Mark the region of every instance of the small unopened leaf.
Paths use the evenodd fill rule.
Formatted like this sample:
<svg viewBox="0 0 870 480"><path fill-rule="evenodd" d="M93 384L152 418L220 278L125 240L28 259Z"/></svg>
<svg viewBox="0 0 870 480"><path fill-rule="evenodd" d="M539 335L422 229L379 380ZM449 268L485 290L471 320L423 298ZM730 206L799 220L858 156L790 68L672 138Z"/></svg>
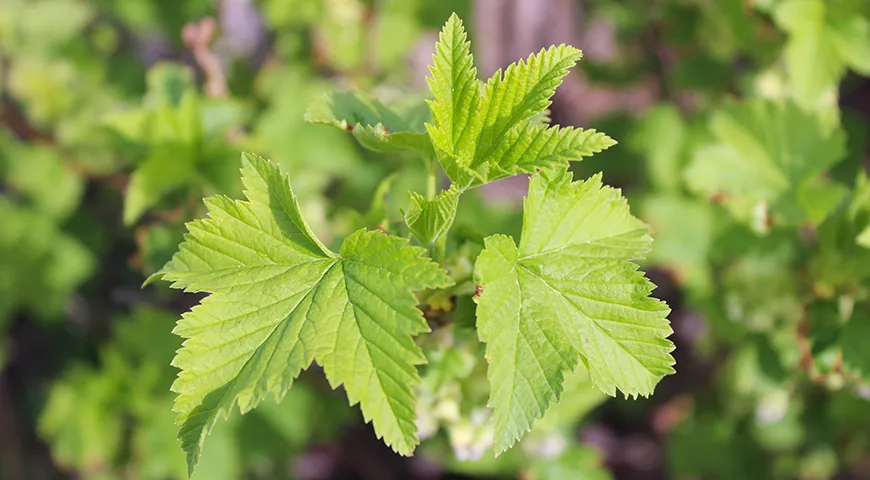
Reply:
<svg viewBox="0 0 870 480"><path fill-rule="evenodd" d="M433 150L425 130L414 130L411 122L403 118L399 114L380 102L352 92L339 92L323 95L311 104L306 112L305 119L310 122L330 125L351 132L361 145L372 150L382 152L410 152L428 154Z"/></svg>
<svg viewBox="0 0 870 480"><path fill-rule="evenodd" d="M415 192L411 192L411 203L404 217L410 231L422 244L427 245L433 244L444 236L453 224L458 206L459 192L455 188L451 188L442 192L433 199L429 200Z"/></svg>

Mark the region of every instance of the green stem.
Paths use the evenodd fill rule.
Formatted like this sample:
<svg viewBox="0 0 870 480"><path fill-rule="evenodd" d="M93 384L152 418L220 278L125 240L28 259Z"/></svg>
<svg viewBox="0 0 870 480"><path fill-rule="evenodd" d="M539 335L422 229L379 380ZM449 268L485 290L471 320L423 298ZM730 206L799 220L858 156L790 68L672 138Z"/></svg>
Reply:
<svg viewBox="0 0 870 480"><path fill-rule="evenodd" d="M472 282L473 280L473 272L470 272L466 274L454 279L455 285L449 288L452 290L454 290L459 287L466 282Z"/></svg>
<svg viewBox="0 0 870 480"><path fill-rule="evenodd" d="M446 234L435 242L429 245L429 253L431 258L437 262L443 264L445 259L446 247Z"/></svg>
<svg viewBox="0 0 870 480"><path fill-rule="evenodd" d="M435 198L437 187L437 165L435 159L430 157L426 162L427 170L427 199L432 200Z"/></svg>

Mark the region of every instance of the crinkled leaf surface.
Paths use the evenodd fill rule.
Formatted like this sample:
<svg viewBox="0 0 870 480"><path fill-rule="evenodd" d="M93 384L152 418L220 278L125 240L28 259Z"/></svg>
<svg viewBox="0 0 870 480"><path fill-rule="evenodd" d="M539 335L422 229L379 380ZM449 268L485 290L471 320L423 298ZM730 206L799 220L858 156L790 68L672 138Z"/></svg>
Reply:
<svg viewBox="0 0 870 480"><path fill-rule="evenodd" d="M365 420L373 422L376 434L401 455L410 455L417 443L413 387L420 381L415 366L426 360L412 336L429 330L421 312L416 307L415 290L449 286L453 281L417 247L409 247L406 240L376 232L357 231L344 241L338 254L330 251L320 243L303 220L288 181L273 163L252 155L244 155L242 169L247 201L238 201L220 196L207 199L209 218L188 223L189 232L177 255L158 274L180 289L212 293L180 320L174 332L187 339L172 363L182 370L172 388L178 395L175 405L181 427L179 435L191 469L195 466L205 437L218 419L227 416L234 404L247 413L270 392L280 399L300 372L316 360L324 369L333 388L343 384L351 404L360 403Z"/></svg>
<svg viewBox="0 0 870 480"><path fill-rule="evenodd" d="M425 125L446 173L455 181L462 173L460 165L468 163L473 156L476 143L476 132L475 120L482 97L482 88L478 79L469 41L461 21L455 13L448 20L440 34L430 71L432 77L427 77L427 82L434 97L429 103L434 123Z"/></svg>
<svg viewBox="0 0 870 480"><path fill-rule="evenodd" d="M593 384L612 396L618 388L627 395L649 395L662 377L673 372L672 343L666 338L672 331L666 318L670 310L664 303L648 296L654 287L631 260L640 258L649 250L651 242L647 226L630 214L628 206L618 190L602 186L600 174L584 182L572 182L569 173L542 173L533 177L525 204L523 228L519 247L509 236L489 236L475 266L475 280L483 289L478 299L478 334L486 346L491 388L490 405L494 409L495 451L502 452L518 440L561 394L565 375L574 370L579 358L588 367Z"/></svg>
<svg viewBox="0 0 870 480"><path fill-rule="evenodd" d="M536 125L530 122L524 124L505 133L485 156L475 161L473 168L484 169L486 182L510 177L523 173L531 173L541 169L553 169L564 168L570 161L591 156L615 145L616 141L606 135L593 129Z"/></svg>
<svg viewBox="0 0 870 480"><path fill-rule="evenodd" d="M412 235L424 245L433 244L444 236L448 232L454 221L458 207L459 193L454 184L451 188L442 192L433 199L429 200L415 192L411 192L411 203L404 216L405 221Z"/></svg>
<svg viewBox="0 0 870 480"><path fill-rule="evenodd" d="M465 30L460 19L454 14L442 29L427 80L434 97L429 103L433 119L427 128L440 163L450 178L464 189L522 173L531 173L539 169L564 167L569 160L576 160L607 148L616 142L597 131L541 125L541 120L551 103L551 97L570 69L581 57L581 51L566 45L552 46L511 65L504 71L498 70L484 85L479 81Z"/></svg>

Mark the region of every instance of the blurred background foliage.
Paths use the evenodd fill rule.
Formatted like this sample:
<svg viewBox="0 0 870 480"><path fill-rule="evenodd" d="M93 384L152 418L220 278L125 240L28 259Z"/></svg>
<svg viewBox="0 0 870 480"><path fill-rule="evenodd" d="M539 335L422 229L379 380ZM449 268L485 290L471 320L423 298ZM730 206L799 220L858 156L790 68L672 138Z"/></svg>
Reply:
<svg viewBox="0 0 870 480"><path fill-rule="evenodd" d="M239 151L252 151L272 159L288 173L313 229L329 243L360 227L400 227L409 189L424 190L424 166L397 155L373 155L335 129L304 123L304 110L320 93L338 88L363 90L390 101L422 93L437 30L454 10L468 21L482 77L553 42L581 47L585 57L557 94L551 113L553 123L603 129L621 144L574 167L580 177L603 170L606 182L623 188L635 212L655 228L655 248L645 265L671 308L678 370L646 400L607 399L591 387L584 371L571 378L561 401L516 448L494 459L487 424L485 362L476 336L470 290L440 300L435 333L419 338L429 360L418 396L422 446L411 460L396 458L316 371L307 372L283 400L217 426L196 474L198 479L489 478L558 479L870 479L870 184L867 174L870 147L870 0L0 0L0 479L183 479L187 474L173 423L170 362L181 341L170 333L177 317L198 300L156 284L140 290L141 282L165 262L181 240L184 222L203 215L202 196L215 193L239 195ZM460 234L447 264L455 276L470 273L469 257L488 233L520 231L523 178L490 185L463 199L455 229Z"/></svg>

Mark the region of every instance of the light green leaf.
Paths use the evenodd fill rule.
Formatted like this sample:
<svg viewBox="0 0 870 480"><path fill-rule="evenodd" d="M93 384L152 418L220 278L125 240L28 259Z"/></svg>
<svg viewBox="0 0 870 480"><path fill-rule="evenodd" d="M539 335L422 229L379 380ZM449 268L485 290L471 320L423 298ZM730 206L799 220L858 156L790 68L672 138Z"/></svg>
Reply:
<svg viewBox="0 0 870 480"><path fill-rule="evenodd" d="M844 158L845 152L845 139L841 128L825 129L817 116L803 111L790 102L785 104L766 101L755 101L747 104L728 103L713 115L709 126L717 142L699 147L684 174L688 187L692 190L709 196L726 194L730 200L753 208L758 205L772 206L784 196L812 182L823 172Z"/></svg>
<svg viewBox="0 0 870 480"><path fill-rule="evenodd" d="M450 189L443 191L433 199L429 200L415 192L410 192L412 202L404 216L405 221L414 237L424 245L432 245L444 236L452 226L458 206L459 192L453 184Z"/></svg>
<svg viewBox="0 0 870 480"><path fill-rule="evenodd" d="M63 232L56 224L55 219L35 209L18 206L0 195L0 286L0 325L7 316L19 308L42 318L49 319L58 317L63 313L68 299L80 284L90 277L95 267L94 255L76 238Z"/></svg>
<svg viewBox="0 0 870 480"><path fill-rule="evenodd" d="M180 320L174 332L187 339L172 364L182 369L172 389L179 394L175 406L181 428L179 435L191 469L195 466L205 437L218 419L226 417L235 404L243 413L255 408L269 392L280 399L300 372L316 360L324 369L333 388L343 384L351 404L360 403L365 421L373 421L376 434L401 455L410 455L417 443L413 388L420 381L415 366L426 361L412 337L429 329L417 305L413 291L448 286L453 283L443 270L423 256L424 249L407 246L407 241L378 232L357 231L344 241L337 255L323 246L303 220L288 181L274 164L255 156L245 154L242 169L247 201L237 201L224 197L210 197L206 202L211 218L188 223L188 236L171 262L157 274L179 289L212 293Z"/></svg>
<svg viewBox="0 0 870 480"><path fill-rule="evenodd" d="M111 113L103 117L103 124L108 128L116 132L130 141L143 143L148 141L148 130L151 117L151 112L143 109L137 109Z"/></svg>
<svg viewBox="0 0 870 480"><path fill-rule="evenodd" d="M557 458L538 458L532 464L528 475L524 476L537 480L558 480L562 479L589 480L612 480L613 476L603 464L602 452L591 447L584 447L577 445L572 445Z"/></svg>
<svg viewBox="0 0 870 480"><path fill-rule="evenodd" d="M785 57L795 98L800 105L807 108L814 106L822 95L835 88L849 67L865 74L870 73L870 21L858 12L845 10L835 3L821 0L786 0L778 5L774 11L774 21L790 35L785 48Z"/></svg>
<svg viewBox="0 0 870 480"><path fill-rule="evenodd" d="M469 174L463 172L461 165L466 165L471 162L476 146L478 128L475 122L482 99L482 87L479 81L464 26L455 12L448 20L440 34L427 82L434 97L429 103L434 123L425 125L444 168L452 180Z"/></svg>
<svg viewBox="0 0 870 480"><path fill-rule="evenodd" d="M193 71L188 67L177 63L165 62L160 62L151 67L147 74L147 90L144 101L145 105L152 108L167 107L175 107L179 106L185 93L194 87Z"/></svg>
<svg viewBox="0 0 870 480"><path fill-rule="evenodd" d="M475 280L483 290L478 299L478 334L486 346L491 388L490 404L494 410L495 446L498 453L510 447L561 395L565 375L575 370L578 358L583 360L596 387L613 396L618 388L627 395L649 395L662 377L673 372L672 343L665 338L672 332L666 317L670 309L661 301L648 297L653 287L632 262L648 252L651 242L646 225L632 216L619 191L602 186L600 174L587 181L572 183L569 173L542 173L532 179L525 205L523 229L519 248L510 237L499 235L486 238L485 248L475 264Z"/></svg>
<svg viewBox="0 0 870 480"><path fill-rule="evenodd" d="M830 36L832 42L845 64L864 76L870 75L870 20L857 13L839 15L831 20Z"/></svg>
<svg viewBox="0 0 870 480"><path fill-rule="evenodd" d="M241 106L230 101L210 101L202 98L192 87L189 69L170 64L159 64L149 71L148 82L149 90L140 108L112 114L104 118L104 124L147 152L131 175L124 206L124 222L128 225L133 224L149 209L173 192L185 187L207 187L213 192L225 193L237 189L236 162L225 161L225 132L240 120L245 112Z"/></svg>
<svg viewBox="0 0 870 480"><path fill-rule="evenodd" d="M118 406L123 394L116 379L78 365L63 374L62 378L54 383L49 391L47 401L41 413L38 424L38 431L41 437L51 445L51 452L55 462L64 467L78 470L85 477L95 477L109 473L123 442L124 427L122 415Z"/></svg>
<svg viewBox="0 0 870 480"><path fill-rule="evenodd" d="M196 175L193 165L183 158L179 149L170 147L156 147L136 170L131 174L124 203L123 220L126 225L131 225L137 221L148 208L154 205L167 194L191 181Z"/></svg>
<svg viewBox="0 0 870 480"><path fill-rule="evenodd" d="M264 83L263 92L268 98L268 107L259 115L253 128L251 149L265 151L294 181L294 189L299 196L304 194L303 210L309 208L304 205L321 199L316 197L334 180L338 179L356 191L363 191L377 185L376 173L365 168L359 150L343 132L306 122L304 116L312 98L316 98L327 90L329 85L298 68L287 68L275 73Z"/></svg>
<svg viewBox="0 0 870 480"><path fill-rule="evenodd" d="M591 156L615 145L616 141L605 134L592 129L586 130L581 128L534 125L528 122L507 132L487 158L482 160L476 165L484 168L483 178L488 182L510 177L522 173L533 173L538 170L563 168L569 161Z"/></svg>
<svg viewBox="0 0 870 480"><path fill-rule="evenodd" d="M23 0L11 0L0 3L0 40L7 52L17 56L24 56L24 54L46 56L51 49L73 40L88 24L96 13L94 6L87 3L74 0L42 0L38 2Z"/></svg>
<svg viewBox="0 0 870 480"><path fill-rule="evenodd" d="M522 173L532 173L539 169L566 167L569 161L592 155L615 144L612 139L593 130L547 127L545 123L552 96L570 69L582 56L581 51L566 45L552 46L511 65L503 73L500 69L483 86L477 78L465 32L457 16L453 14L442 31L430 71L429 86L435 98L430 103L434 124L426 124L439 161L450 179L462 190Z"/></svg>
<svg viewBox="0 0 870 480"><path fill-rule="evenodd" d="M849 194L849 189L843 184L821 177L817 181L804 184L795 192L797 197L792 205L798 207L800 218L809 221L811 225L818 226L838 207Z"/></svg>
<svg viewBox="0 0 870 480"><path fill-rule="evenodd" d="M365 98L358 94L350 92L337 92L339 93L324 94L309 106L305 115L306 121L334 126L342 130L351 131L360 144L369 149L380 152L411 152L425 154L430 154L432 147L425 129L415 130L410 123L399 114L377 100Z"/></svg>
<svg viewBox="0 0 870 480"><path fill-rule="evenodd" d="M651 181L657 189L668 192L678 192L681 187L680 177L674 173L681 170L684 165L685 150L688 136L688 127L680 112L675 106L668 104L663 104L652 109L646 113L631 136L629 143L631 148L645 157L645 166Z"/></svg>
<svg viewBox="0 0 870 480"><path fill-rule="evenodd" d="M44 145L25 146L16 144L7 151L7 168L8 182L18 191L27 195L37 209L55 219L62 220L68 217L77 207L85 185L63 157L60 151Z"/></svg>
<svg viewBox="0 0 870 480"><path fill-rule="evenodd" d="M861 246L866 248L870 248L870 224L862 230L856 238L856 243Z"/></svg>
<svg viewBox="0 0 870 480"><path fill-rule="evenodd" d="M714 244L716 221L721 219L727 222L726 218L717 217L713 206L703 200L665 194L647 196L643 204L642 218L650 224L656 234L656 245L649 258L653 263L670 269L678 283L692 294L708 295L713 287L709 262L710 250Z"/></svg>
<svg viewBox="0 0 870 480"><path fill-rule="evenodd" d="M124 206L124 223L130 226L147 210L169 193L193 181L197 175L196 163L200 154L200 143L202 139L202 124L199 97L193 90L186 90L178 101L177 107L171 104L171 99L163 98L168 92L161 95L153 107L126 112L106 118L107 124L132 141L144 143L148 148L148 155L131 175Z"/></svg>
<svg viewBox="0 0 870 480"><path fill-rule="evenodd" d="M497 148L511 129L544 113L551 104L551 98L571 67L582 57L581 51L571 46L560 45L541 50L537 54L529 55L527 59L510 65L503 73L500 69L488 80L484 87L484 92L482 124L480 130L475 159L486 158Z"/></svg>
<svg viewBox="0 0 870 480"><path fill-rule="evenodd" d="M76 109L76 100L75 89L80 88L75 84L79 74L71 60L67 58L54 58L43 56L29 56L16 57L15 63L5 68L4 75L8 76L7 85L10 93L22 103L23 111L36 127L45 128L58 122L66 115L71 115Z"/></svg>

